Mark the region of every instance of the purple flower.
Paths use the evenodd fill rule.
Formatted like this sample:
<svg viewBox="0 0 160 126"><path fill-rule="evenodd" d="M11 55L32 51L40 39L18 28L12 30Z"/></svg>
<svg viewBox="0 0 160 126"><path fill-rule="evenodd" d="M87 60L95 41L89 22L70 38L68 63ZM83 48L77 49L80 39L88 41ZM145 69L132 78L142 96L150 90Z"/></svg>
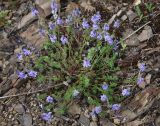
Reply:
<svg viewBox="0 0 160 126"><path fill-rule="evenodd" d="M58 17L56 22L58 25L62 25L63 24L63 20L59 17Z"/></svg>
<svg viewBox="0 0 160 126"><path fill-rule="evenodd" d="M23 48L25 49L21 49L23 50L23 54L26 56L28 56L32 54L30 50Z"/></svg>
<svg viewBox="0 0 160 126"><path fill-rule="evenodd" d="M115 28L119 28L120 26L120 21L118 20L117 19L114 23L113 27Z"/></svg>
<svg viewBox="0 0 160 126"><path fill-rule="evenodd" d="M50 22L49 25L49 29L52 30L55 28L55 24L54 24Z"/></svg>
<svg viewBox="0 0 160 126"><path fill-rule="evenodd" d="M98 12L91 17L91 21L94 23L96 23L101 20L101 16L99 12Z"/></svg>
<svg viewBox="0 0 160 126"><path fill-rule="evenodd" d="M106 95L102 94L104 95L99 96L101 97L101 101L104 102L108 99Z"/></svg>
<svg viewBox="0 0 160 126"><path fill-rule="evenodd" d="M92 118L96 117L96 116L94 108L90 114L92 117Z"/></svg>
<svg viewBox="0 0 160 126"><path fill-rule="evenodd" d="M63 35L62 35L60 39L63 45L67 43L68 43L68 38Z"/></svg>
<svg viewBox="0 0 160 126"><path fill-rule="evenodd" d="M47 96L46 101L49 103L53 103L54 100L53 97L49 96Z"/></svg>
<svg viewBox="0 0 160 126"><path fill-rule="evenodd" d="M51 4L52 14L53 14L57 13L58 9L58 5L55 0L53 0L53 2Z"/></svg>
<svg viewBox="0 0 160 126"><path fill-rule="evenodd" d="M72 16L75 17L79 16L81 13L81 11L77 8L72 11Z"/></svg>
<svg viewBox="0 0 160 126"><path fill-rule="evenodd" d="M129 96L130 94L130 89L129 88L127 89L123 89L122 91L122 95L125 96Z"/></svg>
<svg viewBox="0 0 160 126"><path fill-rule="evenodd" d="M83 29L88 29L90 27L88 22L84 17L82 24Z"/></svg>
<svg viewBox="0 0 160 126"><path fill-rule="evenodd" d="M73 92L72 96L73 94L73 98L74 97L78 96L79 92L79 91L75 89Z"/></svg>
<svg viewBox="0 0 160 126"><path fill-rule="evenodd" d="M49 35L51 42L55 43L57 39L56 35Z"/></svg>
<svg viewBox="0 0 160 126"><path fill-rule="evenodd" d="M21 54L17 54L18 61L19 59L20 61L23 60L23 55Z"/></svg>
<svg viewBox="0 0 160 126"><path fill-rule="evenodd" d="M19 70L18 75L18 77L21 79L26 79L27 77L27 76L24 72L20 72Z"/></svg>
<svg viewBox="0 0 160 126"><path fill-rule="evenodd" d="M114 111L118 111L120 109L121 105L119 104L113 104L112 107L113 112Z"/></svg>
<svg viewBox="0 0 160 126"><path fill-rule="evenodd" d="M98 24L95 24L95 22L92 26L93 30L98 30L99 28Z"/></svg>
<svg viewBox="0 0 160 126"><path fill-rule="evenodd" d="M90 33L90 37L95 38L97 35L96 31L94 30L93 29Z"/></svg>
<svg viewBox="0 0 160 126"><path fill-rule="evenodd" d="M52 112L47 112L49 113L43 113L41 116L42 119L46 121L51 121L51 120L53 116L52 117Z"/></svg>
<svg viewBox="0 0 160 126"><path fill-rule="evenodd" d="M32 70L30 70L29 72L28 70L28 75L31 77L35 78L37 76L37 72Z"/></svg>
<svg viewBox="0 0 160 126"><path fill-rule="evenodd" d="M146 67L145 68L145 63L141 63L139 66L140 72L144 72Z"/></svg>
<svg viewBox="0 0 160 126"><path fill-rule="evenodd" d="M39 12L37 12L39 11L34 8L32 8L31 12L33 16L37 16Z"/></svg>
<svg viewBox="0 0 160 126"><path fill-rule="evenodd" d="M41 36L42 37L46 36L45 35L45 30L41 28L39 29L39 33Z"/></svg>
<svg viewBox="0 0 160 126"><path fill-rule="evenodd" d="M108 84L103 84L102 87L103 90L107 90L108 88Z"/></svg>
<svg viewBox="0 0 160 126"><path fill-rule="evenodd" d="M144 78L140 77L137 79L137 84L139 85L143 83L144 82Z"/></svg>
<svg viewBox="0 0 160 126"><path fill-rule="evenodd" d="M85 67L86 68L91 66L90 60L86 59L84 59L83 62L83 67Z"/></svg>
<svg viewBox="0 0 160 126"><path fill-rule="evenodd" d="M104 37L105 41L107 41L109 45L113 45L113 38L107 33L105 33Z"/></svg>
<svg viewBox="0 0 160 126"><path fill-rule="evenodd" d="M106 22L103 27L104 32L105 31L108 31L110 27L109 26Z"/></svg>
<svg viewBox="0 0 160 126"><path fill-rule="evenodd" d="M96 106L94 110L96 114L97 114L101 113L102 109L101 106Z"/></svg>
<svg viewBox="0 0 160 126"><path fill-rule="evenodd" d="M103 38L101 33L98 33L97 35L97 39L100 40L104 39Z"/></svg>

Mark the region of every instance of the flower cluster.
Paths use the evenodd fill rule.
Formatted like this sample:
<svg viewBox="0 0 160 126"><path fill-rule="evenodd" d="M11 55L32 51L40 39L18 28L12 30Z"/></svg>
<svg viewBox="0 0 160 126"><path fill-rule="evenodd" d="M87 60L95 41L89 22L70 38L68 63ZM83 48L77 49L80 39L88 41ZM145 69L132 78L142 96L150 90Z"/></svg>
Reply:
<svg viewBox="0 0 160 126"><path fill-rule="evenodd" d="M40 74L33 70L28 70L24 72L19 72L18 76L22 79L26 79L28 77L34 78L42 74L47 74L46 80L48 80L43 82L51 82L53 81L58 82L62 81L66 82L66 79L71 81L72 84L66 87L66 91L60 92L57 91L54 95L61 96L67 101L77 97L80 93L89 97L95 96L95 94L92 95L91 92L96 93L98 97L91 98L91 103L94 103L95 106L91 113L92 116L99 115L102 111L102 105L100 104L110 103L114 91L110 82L113 80L106 80L107 76L109 76L106 69L110 69L115 72L111 67L115 65L114 58L114 48L117 48L119 39L115 37L114 33L120 26L120 20L116 20L112 26L111 26L105 22L104 24L99 11L89 18L79 18L81 14L80 10L77 8L70 14L65 18L58 15L59 5L53 0L51 5L52 13L54 18L52 22L49 22L47 30L42 28L39 29L39 34L43 37L48 35L49 41L45 46L45 55L42 54L42 58L40 57L38 61L36 69L39 69ZM26 57L32 55L31 51L27 49L23 49L23 54L16 55L21 62L25 56ZM46 121L50 121L53 117L53 112L48 112L41 115L42 119ZM55 100L52 96L47 96L46 99L47 104L52 105ZM122 96L130 96L130 89L122 89ZM122 105L118 104L113 104L111 108L114 111L118 111ZM110 83L110 85L107 84L98 85L105 81ZM39 13L34 10L34 15L37 15ZM100 66L102 68L102 74ZM111 29L114 28L115 30ZM101 86L101 88L98 87Z"/></svg>
<svg viewBox="0 0 160 126"><path fill-rule="evenodd" d="M28 77L32 78L36 78L37 76L37 72L33 70L27 70L25 71L18 71L17 74L20 79L26 79ZM18 53L17 55L17 59L22 62L24 59L25 61L25 57L26 58L32 55L32 54L31 50L24 48L23 48L21 53Z"/></svg>
<svg viewBox="0 0 160 126"><path fill-rule="evenodd" d="M146 68L145 63L140 63L138 67L139 67L140 72L144 72ZM137 80L137 84L139 85L143 83L144 82L144 78L143 77L139 77Z"/></svg>

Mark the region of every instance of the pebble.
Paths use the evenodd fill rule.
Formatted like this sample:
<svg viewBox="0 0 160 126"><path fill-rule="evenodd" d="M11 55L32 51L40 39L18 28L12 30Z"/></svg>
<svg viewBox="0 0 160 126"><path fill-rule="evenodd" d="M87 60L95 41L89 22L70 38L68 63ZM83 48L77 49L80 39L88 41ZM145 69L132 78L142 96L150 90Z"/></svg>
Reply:
<svg viewBox="0 0 160 126"><path fill-rule="evenodd" d="M14 110L20 114L23 114L25 112L24 108L22 104L17 104L16 106L15 104Z"/></svg>
<svg viewBox="0 0 160 126"><path fill-rule="evenodd" d="M121 18L122 22L123 21L127 20L127 16L125 15L124 14Z"/></svg>
<svg viewBox="0 0 160 126"><path fill-rule="evenodd" d="M134 20L136 17L138 15L131 10L130 9L127 13L127 17L128 16L130 22Z"/></svg>
<svg viewBox="0 0 160 126"><path fill-rule="evenodd" d="M91 121L90 126L98 126L96 122L92 122Z"/></svg>

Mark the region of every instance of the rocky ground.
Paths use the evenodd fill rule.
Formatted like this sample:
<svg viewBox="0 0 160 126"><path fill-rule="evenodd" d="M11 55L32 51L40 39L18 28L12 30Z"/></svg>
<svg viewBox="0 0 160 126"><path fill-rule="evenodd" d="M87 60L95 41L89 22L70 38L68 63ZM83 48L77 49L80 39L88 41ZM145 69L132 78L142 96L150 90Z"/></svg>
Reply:
<svg viewBox="0 0 160 126"><path fill-rule="evenodd" d="M103 0L98 2L94 0L88 3L85 0L80 4L61 1L62 9L67 6L67 12L74 8L74 6L78 6L86 11L82 13L92 13L96 10L103 11L105 16L110 21L107 23L111 24L116 17L122 21L123 29L121 30L127 47L122 58L118 61L118 65L122 68L122 71L116 74L124 78L129 78L138 75L137 64L142 61L147 65L147 69L142 75L145 79L144 84L137 88L136 84L133 85L135 90L131 93L133 94L123 102L123 108L119 114L118 118L114 118L110 112L110 117L102 119L90 117L89 112L90 108L73 103L66 116L56 116L51 123L45 123L40 117L42 110L40 106L40 101L36 100L39 93L35 93L28 95L24 95L16 97L12 97L1 99L5 96L24 93L42 89L42 87L38 87L37 84L29 80L25 81L18 78L16 74L17 69L19 69L19 64L17 61L16 56L20 51L22 47L29 46L34 46L38 51L46 38L42 39L38 33L39 20L32 16L30 12L31 6L35 4L41 12L42 20L49 22L51 13L50 6L50 2L45 2L41 0L30 1L26 0L17 0L14 2L10 0L5 0L0 2L0 9L4 10L8 13L6 18L10 25L0 24L0 98L0 122L0 126L48 126L52 125L59 126L80 126L78 125L87 126L160 126L160 1L150 0L155 6L154 12L148 14L144 8L144 16L146 16L146 20L140 19L134 8L134 4L139 4L137 0L133 1L123 0L106 2ZM127 116L126 120L121 120L121 116ZM146 0L140 2L150 2Z"/></svg>

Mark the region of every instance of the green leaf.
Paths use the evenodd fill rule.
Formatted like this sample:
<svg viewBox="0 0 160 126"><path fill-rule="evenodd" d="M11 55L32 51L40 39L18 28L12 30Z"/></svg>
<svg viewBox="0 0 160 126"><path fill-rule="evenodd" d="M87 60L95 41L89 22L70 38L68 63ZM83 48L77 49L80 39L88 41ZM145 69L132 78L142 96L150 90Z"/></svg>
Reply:
<svg viewBox="0 0 160 126"><path fill-rule="evenodd" d="M85 88L89 86L90 82L89 84L90 81L88 77L86 76L81 76L80 80L80 84L83 85L81 86Z"/></svg>
<svg viewBox="0 0 160 126"><path fill-rule="evenodd" d="M92 59L95 54L96 50L93 46L92 49L91 47L88 51L87 59L92 60Z"/></svg>

